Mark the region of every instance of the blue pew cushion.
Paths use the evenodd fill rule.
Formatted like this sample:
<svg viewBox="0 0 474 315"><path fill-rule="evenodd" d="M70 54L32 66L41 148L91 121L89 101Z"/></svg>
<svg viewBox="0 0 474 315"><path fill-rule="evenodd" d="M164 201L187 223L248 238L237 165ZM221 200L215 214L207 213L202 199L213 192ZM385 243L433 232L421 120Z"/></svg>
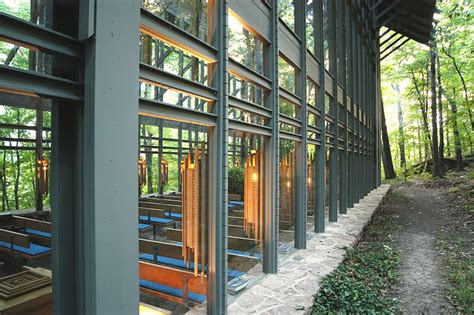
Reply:
<svg viewBox="0 0 474 315"><path fill-rule="evenodd" d="M240 201L229 201L229 205L236 206L244 206L244 202Z"/></svg>
<svg viewBox="0 0 474 315"><path fill-rule="evenodd" d="M183 298L183 294L181 289L175 288L165 285L154 282L148 280L140 279L139 282L140 286L151 290L167 294L173 296ZM206 300L206 296L204 295L192 292L188 292L188 296L189 300L198 303L202 303Z"/></svg>
<svg viewBox="0 0 474 315"><path fill-rule="evenodd" d="M180 219L182 219L182 214L178 213L168 212L164 212L164 215L168 217Z"/></svg>
<svg viewBox="0 0 474 315"><path fill-rule="evenodd" d="M139 226L138 227L140 231L144 230L152 226L149 224L139 223Z"/></svg>
<svg viewBox="0 0 474 315"><path fill-rule="evenodd" d="M52 250L50 248L31 243L29 248L16 245L13 246L15 252L17 252L25 254L31 256L37 256L43 254L48 253ZM0 247L5 248L9 250L11 249L11 244L10 242L0 241Z"/></svg>
<svg viewBox="0 0 474 315"><path fill-rule="evenodd" d="M22 229L23 233L29 234L35 236L39 236L45 238L51 238L51 233L49 232L42 231L34 229L28 228L24 228L26 229Z"/></svg>
<svg viewBox="0 0 474 315"><path fill-rule="evenodd" d="M154 217L150 217L142 215L139 217L141 221L145 221L149 222L154 223L168 224L174 222L172 219L167 219Z"/></svg>

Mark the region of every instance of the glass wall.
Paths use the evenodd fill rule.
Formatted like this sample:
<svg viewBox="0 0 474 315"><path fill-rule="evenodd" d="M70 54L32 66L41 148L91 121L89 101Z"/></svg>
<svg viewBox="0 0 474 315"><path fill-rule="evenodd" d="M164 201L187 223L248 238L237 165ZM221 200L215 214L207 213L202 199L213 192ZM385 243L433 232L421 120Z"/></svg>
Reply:
<svg viewBox="0 0 474 315"><path fill-rule="evenodd" d="M243 290L249 281L259 275L262 271L264 232L264 214L265 190L264 137L250 133L236 130L230 130L228 140L228 164L229 168L228 179L228 192L229 196L228 211L228 264L229 290L230 294L236 294Z"/></svg>
<svg viewBox="0 0 474 315"><path fill-rule="evenodd" d="M53 232L51 221L51 165L59 161L51 161L52 138L51 123L51 112L46 109L52 101L41 98L24 98L21 103L16 102L14 97L6 93L0 92L0 133L1 137L0 146L0 213L0 283L2 287L2 313L12 309L14 299L20 294L25 302L22 307L25 314L31 312L36 308L41 308L44 314L52 314L52 267L51 262L52 248L51 243ZM22 295L22 290L29 292L36 290L35 285L43 290L43 294L37 292L36 300L27 295Z"/></svg>
<svg viewBox="0 0 474 315"><path fill-rule="evenodd" d="M307 180L306 186L307 192L307 229L312 229L314 225L316 212L316 187L317 181L316 177L317 171L317 148L315 144L307 144L307 175L306 173Z"/></svg>
<svg viewBox="0 0 474 315"><path fill-rule="evenodd" d="M146 131L146 136L141 135L140 156L138 167L139 186L142 192L147 191L139 197L138 219L140 257L139 268L141 301L164 310L181 313L188 310L190 306L202 303L206 300L207 288L206 279L207 275L208 239L207 225L208 217L208 187L209 183L208 142L208 131L206 127L143 116L140 116L140 129ZM157 143L147 142L150 138Z"/></svg>
<svg viewBox="0 0 474 315"><path fill-rule="evenodd" d="M292 140L280 139L280 157L279 168L280 166L279 185L280 198L279 209L279 239L280 243L294 243L294 230L296 203L296 196L295 192L296 186L296 143Z"/></svg>

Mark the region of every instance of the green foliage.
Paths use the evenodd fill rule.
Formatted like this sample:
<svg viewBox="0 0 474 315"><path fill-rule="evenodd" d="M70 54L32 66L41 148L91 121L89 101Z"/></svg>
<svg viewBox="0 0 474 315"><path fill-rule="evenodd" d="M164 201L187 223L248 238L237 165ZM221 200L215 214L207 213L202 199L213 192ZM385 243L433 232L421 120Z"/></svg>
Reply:
<svg viewBox="0 0 474 315"><path fill-rule="evenodd" d="M0 211L5 211L29 209L35 207L35 177L36 159L34 150L29 150L7 149L0 150ZM36 121L36 115L34 110L23 109L19 109L7 106L0 106L0 120L5 123L27 125L33 126ZM28 130L0 129L0 137L4 138L35 139L35 132ZM20 146L31 147L30 143L2 140L0 145L7 147L15 147ZM50 127L50 112L44 112L44 116L43 127ZM44 157L50 161L50 151L44 151ZM43 136L43 140L50 140L50 134L48 131ZM49 195L44 201L45 206L49 206ZM49 146L44 143L44 147Z"/></svg>
<svg viewBox="0 0 474 315"><path fill-rule="evenodd" d="M382 62L382 91L393 160L397 173L401 172L399 143L404 141L407 163L407 168L431 158L431 98L429 70L430 63L428 47L415 42L410 41ZM473 15L474 11L471 1L448 0L436 3L440 13L434 16L439 22L435 28L436 53L439 57L442 90L442 104L443 120L437 124L444 126L444 157L454 157L455 152L454 133L454 122L457 122L462 151L464 155L472 154L474 150L473 140L473 122L474 116L472 91L474 87L474 71L472 53L472 35L474 31ZM403 138L399 131L399 123L397 119L397 97L401 97L403 113ZM453 114L451 104L457 104L457 116ZM425 117L427 121L427 131L424 126L422 106L425 111ZM400 94L393 87L400 86Z"/></svg>
<svg viewBox="0 0 474 315"><path fill-rule="evenodd" d="M391 247L392 237L400 227L395 222L396 213L383 212L383 215L377 212L366 230L363 238L356 247L348 250L344 260L335 271L324 277L321 283L320 290L314 299L313 314L323 314L346 313L354 314L395 313L399 312L399 302L387 296L387 291L391 285L397 282L399 278L398 268L400 261L400 253ZM390 191L388 198L395 202L400 201L403 196Z"/></svg>
<svg viewBox="0 0 474 315"><path fill-rule="evenodd" d="M230 167L228 173L228 190L230 194L238 194L243 195L244 191L244 171L242 168L238 167Z"/></svg>
<svg viewBox="0 0 474 315"><path fill-rule="evenodd" d="M445 233L441 235L440 240L438 240L438 248L445 253L444 259L445 269L447 272L447 276L451 286L448 290L448 297L453 300L458 306L458 310L466 314L474 314L474 260L469 253L465 250L460 238L449 235Z"/></svg>
<svg viewBox="0 0 474 315"><path fill-rule="evenodd" d="M321 283L321 289L314 301L313 314L341 313L364 314L382 313L387 314L396 313L398 309L398 303L384 294L384 290L397 281L398 275L396 268L399 263L399 253L385 245L373 243L374 244L367 244L348 250L343 264L335 271L324 278Z"/></svg>

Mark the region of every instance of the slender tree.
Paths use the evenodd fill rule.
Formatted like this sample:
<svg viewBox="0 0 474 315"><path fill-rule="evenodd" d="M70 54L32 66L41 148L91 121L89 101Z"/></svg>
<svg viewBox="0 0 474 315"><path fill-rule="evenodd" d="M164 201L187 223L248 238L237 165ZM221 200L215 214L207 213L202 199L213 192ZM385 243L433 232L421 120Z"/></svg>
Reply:
<svg viewBox="0 0 474 315"><path fill-rule="evenodd" d="M438 92L437 97L438 95L438 108L439 130L439 163L440 167L441 175L444 175L445 171L444 160L444 126L443 117L442 94L442 86L440 66L439 55L437 52L436 57L436 68L437 78ZM434 48L436 51L436 41L434 41Z"/></svg>
<svg viewBox="0 0 474 315"><path fill-rule="evenodd" d="M383 154L383 160L385 176L386 179L392 179L396 178L396 174L394 169L392 157L391 153L389 140L386 123L384 110L383 107L383 100L382 103L382 132Z"/></svg>
<svg viewBox="0 0 474 315"><path fill-rule="evenodd" d="M397 84L392 84L392 88L395 90L397 97L398 120L399 128L398 126L399 134L399 139L398 141L400 153L400 168L406 169L405 143L404 128L403 114L402 107L402 99L400 90L400 86Z"/></svg>
<svg viewBox="0 0 474 315"><path fill-rule="evenodd" d="M457 171L461 171L463 168L463 161L462 150L459 131L458 124L458 119L457 106L456 102L454 98L449 97L449 95L445 93L446 98L450 104L451 110L451 118L453 129L453 134L455 149L456 163L456 167ZM456 95L456 91L453 87L453 95Z"/></svg>
<svg viewBox="0 0 474 315"><path fill-rule="evenodd" d="M441 177L442 175L439 162L438 142L437 119L437 108L436 101L437 103L436 92L436 54L433 46L430 51L430 71L431 93L431 99L432 137L432 162L433 160L432 175L435 177Z"/></svg>

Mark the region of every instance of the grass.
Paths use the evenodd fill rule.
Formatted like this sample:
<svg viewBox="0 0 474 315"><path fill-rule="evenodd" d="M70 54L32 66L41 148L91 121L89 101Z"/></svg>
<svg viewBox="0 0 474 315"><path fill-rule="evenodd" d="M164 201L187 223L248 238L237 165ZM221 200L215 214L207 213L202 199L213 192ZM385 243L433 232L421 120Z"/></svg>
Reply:
<svg viewBox="0 0 474 315"><path fill-rule="evenodd" d="M393 217L387 213L381 214L377 213L368 227L363 238L356 247L348 249L344 260L335 271L323 278L320 289L314 300L313 314L350 313L378 313L383 314L396 313L400 310L398 301L388 296L387 292L391 285L399 280L398 267L400 260L399 252L391 248L392 236L398 228L393 222ZM399 198L399 196L391 193L389 198Z"/></svg>

